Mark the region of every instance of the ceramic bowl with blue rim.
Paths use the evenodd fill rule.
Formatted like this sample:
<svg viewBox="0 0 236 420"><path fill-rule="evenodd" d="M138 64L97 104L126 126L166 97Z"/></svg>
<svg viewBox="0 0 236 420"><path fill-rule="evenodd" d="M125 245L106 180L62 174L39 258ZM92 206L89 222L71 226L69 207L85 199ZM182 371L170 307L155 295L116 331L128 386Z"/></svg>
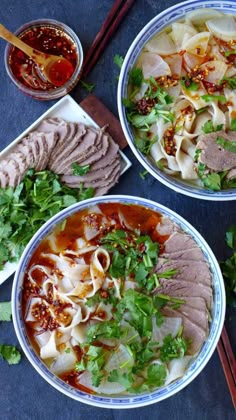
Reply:
<svg viewBox="0 0 236 420"><path fill-rule="evenodd" d="M127 119L126 110L122 99L128 97L128 86L129 72L135 65L141 52L146 44L152 37L171 25L171 24L184 18L186 14L201 9L209 8L217 10L227 14L236 14L236 1L223 1L219 0L211 1L191 0L177 4L165 10L152 19L141 31L134 40L129 49L126 55L120 72L117 96L119 116L121 122L122 128L128 143L136 157L143 166L152 176L165 185L175 191L195 198L214 201L228 201L236 199L236 188L230 188L219 191L213 191L204 187L192 184L181 179L170 175L164 172L148 157L139 151L134 142L134 133L132 128Z"/></svg>
<svg viewBox="0 0 236 420"><path fill-rule="evenodd" d="M172 396L188 385L203 369L214 352L222 330L225 316L225 294L223 278L217 261L213 253L206 242L196 229L180 216L171 210L153 201L137 197L122 195L113 195L109 196L89 199L65 209L53 217L41 227L31 240L25 250L21 258L15 275L12 292L12 313L15 330L22 349L32 365L43 378L56 389L69 397L81 402L98 407L119 409L124 408L134 408L155 403ZM209 334L198 354L194 358L185 372L184 376L168 385L151 392L137 395L108 396L102 395L89 394L71 386L52 373L41 360L32 346L26 332L25 324L23 319L22 302L22 287L25 273L34 252L44 238L58 225L68 217L82 210L101 203L113 203L134 204L144 206L165 216L178 225L180 229L190 235L201 249L210 268L212 275L213 301L212 307L211 320L209 327Z"/></svg>

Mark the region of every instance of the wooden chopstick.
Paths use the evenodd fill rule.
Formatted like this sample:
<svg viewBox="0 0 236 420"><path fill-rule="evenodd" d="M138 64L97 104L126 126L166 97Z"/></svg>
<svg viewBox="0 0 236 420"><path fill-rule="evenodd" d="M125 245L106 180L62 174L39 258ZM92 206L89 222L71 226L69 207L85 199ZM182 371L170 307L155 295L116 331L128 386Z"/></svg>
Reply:
<svg viewBox="0 0 236 420"><path fill-rule="evenodd" d="M236 409L236 362L230 343L227 332L225 327L223 327L222 334L217 346L218 353L220 358L226 379L230 392L233 404L235 409Z"/></svg>
<svg viewBox="0 0 236 420"><path fill-rule="evenodd" d="M93 68L107 45L111 39L116 30L133 4L135 0L116 0L100 30L96 36L88 52L85 57L82 70L82 76L86 77Z"/></svg>

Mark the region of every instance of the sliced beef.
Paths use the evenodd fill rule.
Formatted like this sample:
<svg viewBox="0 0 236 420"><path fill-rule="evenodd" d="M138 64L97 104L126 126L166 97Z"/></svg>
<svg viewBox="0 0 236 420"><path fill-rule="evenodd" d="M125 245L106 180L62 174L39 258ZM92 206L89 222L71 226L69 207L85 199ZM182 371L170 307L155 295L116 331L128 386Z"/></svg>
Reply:
<svg viewBox="0 0 236 420"><path fill-rule="evenodd" d="M32 168L34 163L34 158L32 150L32 148L30 145L24 144L24 140L22 140L16 147L14 150L17 152L18 152L22 153L25 157L28 167L28 168Z"/></svg>
<svg viewBox="0 0 236 420"><path fill-rule="evenodd" d="M207 308L210 309L212 304L212 291L211 287L204 285L201 283L197 283L197 284L186 281L185 280L159 279L160 285L155 291L156 294L163 294L174 297L200 297L204 299L206 303Z"/></svg>
<svg viewBox="0 0 236 420"><path fill-rule="evenodd" d="M55 117L53 118L48 118L42 121L37 128L37 131L46 132L59 132L60 128L60 127L64 127L66 122L64 119Z"/></svg>
<svg viewBox="0 0 236 420"><path fill-rule="evenodd" d="M179 317L181 316L183 324L183 336L186 340L190 340L190 342L188 350L188 354L194 355L195 354L200 350L207 337L207 335L208 331L201 327L196 323L192 320L188 318L185 314L181 313L178 311L173 309L166 306L162 309L161 308L161 312L164 316L171 317Z"/></svg>
<svg viewBox="0 0 236 420"><path fill-rule="evenodd" d="M196 146L196 150L201 150L198 161L206 165L206 167L213 171L219 172L232 169L236 167L236 153L231 152L225 149L220 145L216 142L218 137L222 137L229 142L236 142L236 131L223 132L225 131L216 131L218 132L210 133L200 139Z"/></svg>
<svg viewBox="0 0 236 420"><path fill-rule="evenodd" d="M94 153L82 162L80 162L80 165L83 166L87 165L91 165L100 160L107 152L110 144L109 141L109 136L105 134L103 134L101 138L101 148L96 150ZM72 175L73 172L72 165L75 161L75 156L77 156L77 153L75 149L74 153L71 153L68 157L63 163L61 170L64 175Z"/></svg>
<svg viewBox="0 0 236 420"><path fill-rule="evenodd" d="M159 234L164 236L166 235L170 235L177 231L179 231L179 227L167 217L163 216L157 226L156 229Z"/></svg>
<svg viewBox="0 0 236 420"><path fill-rule="evenodd" d="M82 141L74 149L71 154L68 154L67 157L69 157L75 162L79 164L83 161L88 157L92 155L98 150L100 150L101 146L101 144L99 141L98 137L98 133L93 131L88 127ZM63 160L62 162L59 158L57 164L53 163L52 166L54 169L56 173L63 174L64 172L63 165ZM53 154L51 160L53 161Z"/></svg>
<svg viewBox="0 0 236 420"><path fill-rule="evenodd" d="M234 169L231 169L228 173L226 177L228 180L232 180L236 178L236 168L232 168Z"/></svg>
<svg viewBox="0 0 236 420"><path fill-rule="evenodd" d="M163 258L159 258L158 263L155 270L158 274L164 273L164 272L172 269L176 269L177 273L172 275L171 279L181 279L192 282L197 283L202 283L206 285L210 286L212 277L209 267L206 261L192 261L180 259L174 260L167 260Z"/></svg>
<svg viewBox="0 0 236 420"><path fill-rule="evenodd" d="M120 168L117 169L117 170L113 172L112 177L110 179L109 183L108 183L104 186L96 188L95 192L95 196L100 196L104 195L118 182L120 175Z"/></svg>
<svg viewBox="0 0 236 420"><path fill-rule="evenodd" d="M8 186L9 182L9 176L7 172L3 169L0 169L0 188L6 188Z"/></svg>
<svg viewBox="0 0 236 420"><path fill-rule="evenodd" d="M86 129L84 125L85 124L67 123L65 124L68 129L66 136L58 139L56 146L51 155L48 165L49 169L57 173L62 173L60 167L65 159L67 158L74 149L78 148L78 146L81 142L86 134ZM59 132L58 135L59 137Z"/></svg>
<svg viewBox="0 0 236 420"><path fill-rule="evenodd" d="M69 186L73 188L79 188L80 184L83 183L83 186L87 188L92 187L96 188L107 185L110 181L113 174L120 170L120 164L119 160L117 160L111 165L104 169L98 171L88 172L86 175L82 176L74 176L66 175L61 177L62 182L66 183Z"/></svg>
<svg viewBox="0 0 236 420"><path fill-rule="evenodd" d="M203 253L200 248L196 247L188 249L174 252L169 253L163 252L161 255L161 257L166 259L173 260L179 260L177 259L196 261L205 261L205 257L204 257Z"/></svg>
<svg viewBox="0 0 236 420"><path fill-rule="evenodd" d="M175 309L180 315L183 315L190 319L190 320L198 325L202 328L208 333L209 329L209 313L207 309L206 304L204 310L199 309L188 305L188 301L187 299L185 304L181 304L179 308Z"/></svg>
<svg viewBox="0 0 236 420"><path fill-rule="evenodd" d="M111 165L112 163L118 159L119 146L110 138L108 151L107 152L101 159L92 165L91 166L91 171L98 171L98 170L106 168L106 167Z"/></svg>
<svg viewBox="0 0 236 420"><path fill-rule="evenodd" d="M9 159L7 159L1 162L0 169L1 170L2 170L7 174L8 178L8 186L15 187L19 184L21 179L20 176L19 169L18 165L15 160L10 158L10 154L9 157Z"/></svg>
<svg viewBox="0 0 236 420"><path fill-rule="evenodd" d="M24 176L28 168L27 159L26 161L25 155L20 152L12 152L9 156L9 158L15 161L15 164L18 170L20 179L22 179Z"/></svg>
<svg viewBox="0 0 236 420"><path fill-rule="evenodd" d="M196 243L192 238L192 237L184 233L178 232L174 232L166 241L164 244L164 252L166 253L170 253L192 249L196 247L197 249L197 245Z"/></svg>

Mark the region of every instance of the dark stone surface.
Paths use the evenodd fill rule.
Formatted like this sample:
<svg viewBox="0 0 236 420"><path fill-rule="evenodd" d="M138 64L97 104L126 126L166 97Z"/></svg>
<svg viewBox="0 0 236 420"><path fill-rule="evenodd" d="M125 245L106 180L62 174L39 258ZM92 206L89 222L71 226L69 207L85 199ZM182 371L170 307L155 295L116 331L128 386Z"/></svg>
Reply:
<svg viewBox="0 0 236 420"><path fill-rule="evenodd" d="M41 378L23 355L21 364L10 367L0 359L0 420L38 420L70 419L120 420L124 418L131 420L148 419L199 420L209 420L236 419L226 382L218 356L215 352L205 369L189 386L173 397L158 404L132 410L107 410L88 406L72 400L55 390ZM129 150L125 150L133 164L128 174L122 177L119 184L112 192L136 195L152 199L165 205L176 211L196 227L208 242L218 259L226 257L227 251L224 242L224 235L228 226L235 222L236 202L218 203L201 201L183 196L172 191L149 176L143 182L138 173L143 169ZM25 22L39 18L54 18L71 26L78 34L86 51L100 27L113 3L113 0L65 0L1 0L0 15L0 22L13 31ZM160 1L154 0L136 0L135 4L87 80L97 83L95 93L117 116L116 97L116 76L118 71L113 62L113 58L116 53L124 55L132 41L145 24L153 17L165 8L177 3L173 0ZM5 46L4 41L0 40L0 150L7 145L53 104L53 102L38 102L24 95L16 89L9 79L4 69L3 53ZM0 327L0 343L18 344L12 323L2 323ZM227 325L234 348L236 350L235 319L235 310L227 313ZM0 287L0 301L9 300L11 294L12 278ZM86 94L78 85L71 95L79 102Z"/></svg>

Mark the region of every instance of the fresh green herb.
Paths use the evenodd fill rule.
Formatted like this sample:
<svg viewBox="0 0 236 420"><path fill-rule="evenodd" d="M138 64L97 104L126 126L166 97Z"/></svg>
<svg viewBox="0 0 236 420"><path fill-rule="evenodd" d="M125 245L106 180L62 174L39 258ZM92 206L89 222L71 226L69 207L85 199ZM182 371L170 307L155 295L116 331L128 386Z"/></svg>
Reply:
<svg viewBox="0 0 236 420"><path fill-rule="evenodd" d="M103 291L101 289L99 294L99 292L95 293L93 297L88 298L86 302L85 301L86 306L91 307L102 302L106 304L113 304L114 307L118 303L118 299L114 296L113 291L108 289L109 290ZM103 297L103 295L101 292L105 292L105 296L107 297Z"/></svg>
<svg viewBox="0 0 236 420"><path fill-rule="evenodd" d="M231 55L236 54L236 50L228 50L230 51L225 51L224 53L225 57L227 57Z"/></svg>
<svg viewBox="0 0 236 420"><path fill-rule="evenodd" d="M104 375L102 371L106 361L107 352L101 347L90 345L86 353L83 353L82 357L80 361L76 363L75 368L78 371L82 371L86 369L88 371L92 374L92 385L96 387L98 387Z"/></svg>
<svg viewBox="0 0 236 420"><path fill-rule="evenodd" d="M135 87L140 87L143 81L143 73L141 68L132 68L129 73L129 84L133 85Z"/></svg>
<svg viewBox="0 0 236 420"><path fill-rule="evenodd" d="M86 82L80 79L80 83L84 89L88 91L90 93L95 89L96 85L91 83Z"/></svg>
<svg viewBox="0 0 236 420"><path fill-rule="evenodd" d="M142 137L135 137L134 144L135 142L135 145L141 152L142 153L146 155L149 155L152 147L156 142L157 140L157 136L150 138L146 136Z"/></svg>
<svg viewBox="0 0 236 420"><path fill-rule="evenodd" d="M21 355L20 353L15 346L0 344L0 357L7 361L9 365L19 364L17 363L19 363L21 359Z"/></svg>
<svg viewBox="0 0 236 420"><path fill-rule="evenodd" d="M141 179L145 180L145 178L148 174L148 172L149 171L145 170L139 173L139 174L141 178Z"/></svg>
<svg viewBox="0 0 236 420"><path fill-rule="evenodd" d="M122 371L115 369L109 373L108 380L110 382L117 382L124 386L127 390L128 389L131 387L133 380L132 373L130 372L126 372L122 373Z"/></svg>
<svg viewBox="0 0 236 420"><path fill-rule="evenodd" d="M139 236L134 233L131 234L121 230L116 230L115 232L111 232L101 239L101 242L112 255L112 261L109 270L112 277L118 277L123 279L131 273L133 273L135 279L141 288L147 288L150 292L150 284L155 288L155 283L154 278L150 279L152 267L156 264L158 255L158 244L152 241L149 236Z"/></svg>
<svg viewBox="0 0 236 420"><path fill-rule="evenodd" d="M151 337L152 331L152 325L151 316L154 311L153 303L151 298L143 294L132 289L130 289L125 292L123 297L117 306L114 314L114 318L119 322L122 318L125 311L128 311L131 318L129 322L139 333L141 337Z"/></svg>
<svg viewBox="0 0 236 420"><path fill-rule="evenodd" d="M65 353L69 354L71 351L71 349L70 348L66 348L65 351Z"/></svg>
<svg viewBox="0 0 236 420"><path fill-rule="evenodd" d="M202 95L201 98L206 102L217 101L221 103L226 103L227 101L226 97L223 95L215 95L205 94L207 95Z"/></svg>
<svg viewBox="0 0 236 420"><path fill-rule="evenodd" d="M235 131L236 131L236 118L232 118L232 119L230 123L230 130Z"/></svg>
<svg viewBox="0 0 236 420"><path fill-rule="evenodd" d="M220 174L216 173L207 173L205 164L201 163L199 163L197 168L199 176L205 187L211 190L216 191L220 191L221 189L221 178Z"/></svg>
<svg viewBox="0 0 236 420"><path fill-rule="evenodd" d="M227 86L232 89L236 89L236 77L232 78L233 77L226 77L226 76L221 79L220 84L226 85Z"/></svg>
<svg viewBox="0 0 236 420"><path fill-rule="evenodd" d="M233 153L236 153L236 141L232 141L232 142L223 138L223 137L218 136L216 140L216 143L222 147L223 147L223 149L227 150Z"/></svg>
<svg viewBox="0 0 236 420"><path fill-rule="evenodd" d="M64 208L79 201L92 197L95 189L91 188L84 189L82 182L79 189L70 188L59 182L59 176L52 172L47 170L36 173L34 170L29 170L21 183L15 189L11 187L0 189L0 269L3 269L6 262L18 260L25 247L35 232L41 227L44 222Z"/></svg>
<svg viewBox="0 0 236 420"><path fill-rule="evenodd" d="M195 110L196 114L198 115L206 111L207 109L207 107L203 107L197 110Z"/></svg>
<svg viewBox="0 0 236 420"><path fill-rule="evenodd" d="M158 278L165 278L169 279L173 277L176 273L177 275L178 270L176 269L171 269L167 270L163 272L156 273Z"/></svg>
<svg viewBox="0 0 236 420"><path fill-rule="evenodd" d="M200 149L196 149L195 151L194 158L194 162L197 162L198 160L202 150Z"/></svg>
<svg viewBox="0 0 236 420"><path fill-rule="evenodd" d="M167 374L167 371L165 366L161 364L157 363L153 364L150 364L147 370L147 379L146 384L147 384L149 388L158 387L160 387L164 385Z"/></svg>
<svg viewBox="0 0 236 420"><path fill-rule="evenodd" d="M164 170L164 165L160 162L162 161L157 161L156 164L158 168L162 171Z"/></svg>
<svg viewBox="0 0 236 420"><path fill-rule="evenodd" d="M89 172L90 168L90 165L81 166L76 163L72 163L72 167L73 175L80 176L82 176Z"/></svg>
<svg viewBox="0 0 236 420"><path fill-rule="evenodd" d="M179 358L184 356L186 354L188 347L188 342L182 337L176 336L178 337L174 338L169 334L164 338L162 347L160 349L160 358L162 362L166 362L175 358Z"/></svg>
<svg viewBox="0 0 236 420"><path fill-rule="evenodd" d="M168 303L170 303L170 306L173 308L178 309L181 305L185 303L185 300L183 299L172 297L168 295L163 294L159 294L155 296L153 300L154 307L158 308L159 309L163 308Z"/></svg>
<svg viewBox="0 0 236 420"><path fill-rule="evenodd" d="M234 225L229 228L229 229L226 233L226 242L228 246L232 249L233 249L233 254L228 258L224 261L220 262L220 265L222 272L225 284L227 304L232 305L230 306L236 307L236 226Z"/></svg>
<svg viewBox="0 0 236 420"><path fill-rule="evenodd" d="M116 64L117 65L120 70L123 64L124 59L121 55L115 54L114 58L113 59L114 64Z"/></svg>
<svg viewBox="0 0 236 420"><path fill-rule="evenodd" d="M229 248L236 249L236 225L232 225L226 233L226 242Z"/></svg>
<svg viewBox="0 0 236 420"><path fill-rule="evenodd" d="M186 77L182 77L182 79L180 81L181 86L190 91L194 91L198 90L199 86L199 83L192 81L189 77L185 76Z"/></svg>
<svg viewBox="0 0 236 420"><path fill-rule="evenodd" d="M0 321L11 321L11 302L0 302Z"/></svg>
<svg viewBox="0 0 236 420"><path fill-rule="evenodd" d="M145 94L145 98L154 99L155 99L156 103L156 104L167 105L173 103L173 100L166 90L159 86L154 77L151 77L147 80L144 81L148 84L148 88L146 93Z"/></svg>
<svg viewBox="0 0 236 420"><path fill-rule="evenodd" d="M113 322L109 321L105 321L105 322L94 325L93 325L87 329L86 334L88 342L90 343L95 340L99 337L110 338L120 338L121 334L120 328L117 322L113 321Z"/></svg>
<svg viewBox="0 0 236 420"><path fill-rule="evenodd" d="M204 125L203 125L201 129L202 129L202 131L206 134L218 131L221 131L223 127L223 124L220 124L215 127L217 128L214 128L212 120L207 120L209 121L206 121Z"/></svg>

